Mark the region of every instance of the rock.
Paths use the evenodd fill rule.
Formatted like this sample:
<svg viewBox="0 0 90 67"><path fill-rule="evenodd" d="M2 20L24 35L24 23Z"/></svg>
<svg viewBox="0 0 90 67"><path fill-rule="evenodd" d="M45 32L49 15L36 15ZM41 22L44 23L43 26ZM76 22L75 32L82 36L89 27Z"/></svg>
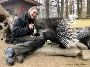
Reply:
<svg viewBox="0 0 90 67"><path fill-rule="evenodd" d="M81 50L88 50L88 47L82 43L78 42L77 47Z"/></svg>
<svg viewBox="0 0 90 67"><path fill-rule="evenodd" d="M90 60L90 50L82 50L81 55L82 55L82 59L87 60L87 59Z"/></svg>

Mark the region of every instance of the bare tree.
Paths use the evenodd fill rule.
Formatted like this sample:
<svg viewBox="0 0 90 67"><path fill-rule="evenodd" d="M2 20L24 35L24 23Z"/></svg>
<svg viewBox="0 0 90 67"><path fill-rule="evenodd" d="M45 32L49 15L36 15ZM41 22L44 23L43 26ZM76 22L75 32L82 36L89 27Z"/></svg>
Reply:
<svg viewBox="0 0 90 67"><path fill-rule="evenodd" d="M61 6L60 17L63 18L64 6L64 0L61 0Z"/></svg>
<svg viewBox="0 0 90 67"><path fill-rule="evenodd" d="M49 0L46 0L45 4L46 6L46 18L49 18Z"/></svg>
<svg viewBox="0 0 90 67"><path fill-rule="evenodd" d="M87 0L87 17L90 17L90 0Z"/></svg>
<svg viewBox="0 0 90 67"><path fill-rule="evenodd" d="M66 16L68 16L68 0L66 0Z"/></svg>
<svg viewBox="0 0 90 67"><path fill-rule="evenodd" d="M77 5L78 17L81 18L82 8L82 0L77 0L78 5L77 3Z"/></svg>
<svg viewBox="0 0 90 67"><path fill-rule="evenodd" d="M59 0L57 0L57 7L58 19L60 16L60 11Z"/></svg>

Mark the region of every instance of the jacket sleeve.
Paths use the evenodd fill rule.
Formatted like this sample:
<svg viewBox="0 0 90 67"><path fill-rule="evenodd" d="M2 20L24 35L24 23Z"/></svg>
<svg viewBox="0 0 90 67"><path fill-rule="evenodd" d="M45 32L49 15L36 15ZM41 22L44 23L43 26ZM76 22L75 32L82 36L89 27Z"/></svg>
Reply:
<svg viewBox="0 0 90 67"><path fill-rule="evenodd" d="M30 29L28 25L25 25L25 22L19 18L14 21L14 25L13 26L12 32L15 37L21 36L27 34L27 33L32 33L33 29ZM25 26L24 25L25 25ZM23 27L24 26L24 27Z"/></svg>

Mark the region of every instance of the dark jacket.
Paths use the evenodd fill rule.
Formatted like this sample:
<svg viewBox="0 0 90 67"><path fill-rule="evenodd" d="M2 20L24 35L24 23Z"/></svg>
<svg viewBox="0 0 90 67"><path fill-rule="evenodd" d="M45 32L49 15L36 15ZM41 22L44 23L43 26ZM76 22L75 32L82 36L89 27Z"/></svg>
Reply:
<svg viewBox="0 0 90 67"><path fill-rule="evenodd" d="M23 15L17 18L14 22L14 23L11 36L13 42L17 37L25 35L29 35L29 36L33 34L34 30L35 29L30 29L29 26L29 24L34 23L34 19L30 18L29 14L28 13L24 13Z"/></svg>

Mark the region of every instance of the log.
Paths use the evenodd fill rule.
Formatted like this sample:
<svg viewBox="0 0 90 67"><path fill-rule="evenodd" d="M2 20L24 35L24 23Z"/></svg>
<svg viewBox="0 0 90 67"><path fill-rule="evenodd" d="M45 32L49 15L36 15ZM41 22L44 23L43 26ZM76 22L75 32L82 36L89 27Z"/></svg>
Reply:
<svg viewBox="0 0 90 67"><path fill-rule="evenodd" d="M55 55L63 56L74 57L79 55L81 51L77 48L64 49L62 49L58 47L52 47L44 45L42 48L37 49L34 53L35 54L39 54L52 55L54 56Z"/></svg>
<svg viewBox="0 0 90 67"><path fill-rule="evenodd" d="M6 18L10 16L8 12L0 5L0 22L3 22Z"/></svg>

